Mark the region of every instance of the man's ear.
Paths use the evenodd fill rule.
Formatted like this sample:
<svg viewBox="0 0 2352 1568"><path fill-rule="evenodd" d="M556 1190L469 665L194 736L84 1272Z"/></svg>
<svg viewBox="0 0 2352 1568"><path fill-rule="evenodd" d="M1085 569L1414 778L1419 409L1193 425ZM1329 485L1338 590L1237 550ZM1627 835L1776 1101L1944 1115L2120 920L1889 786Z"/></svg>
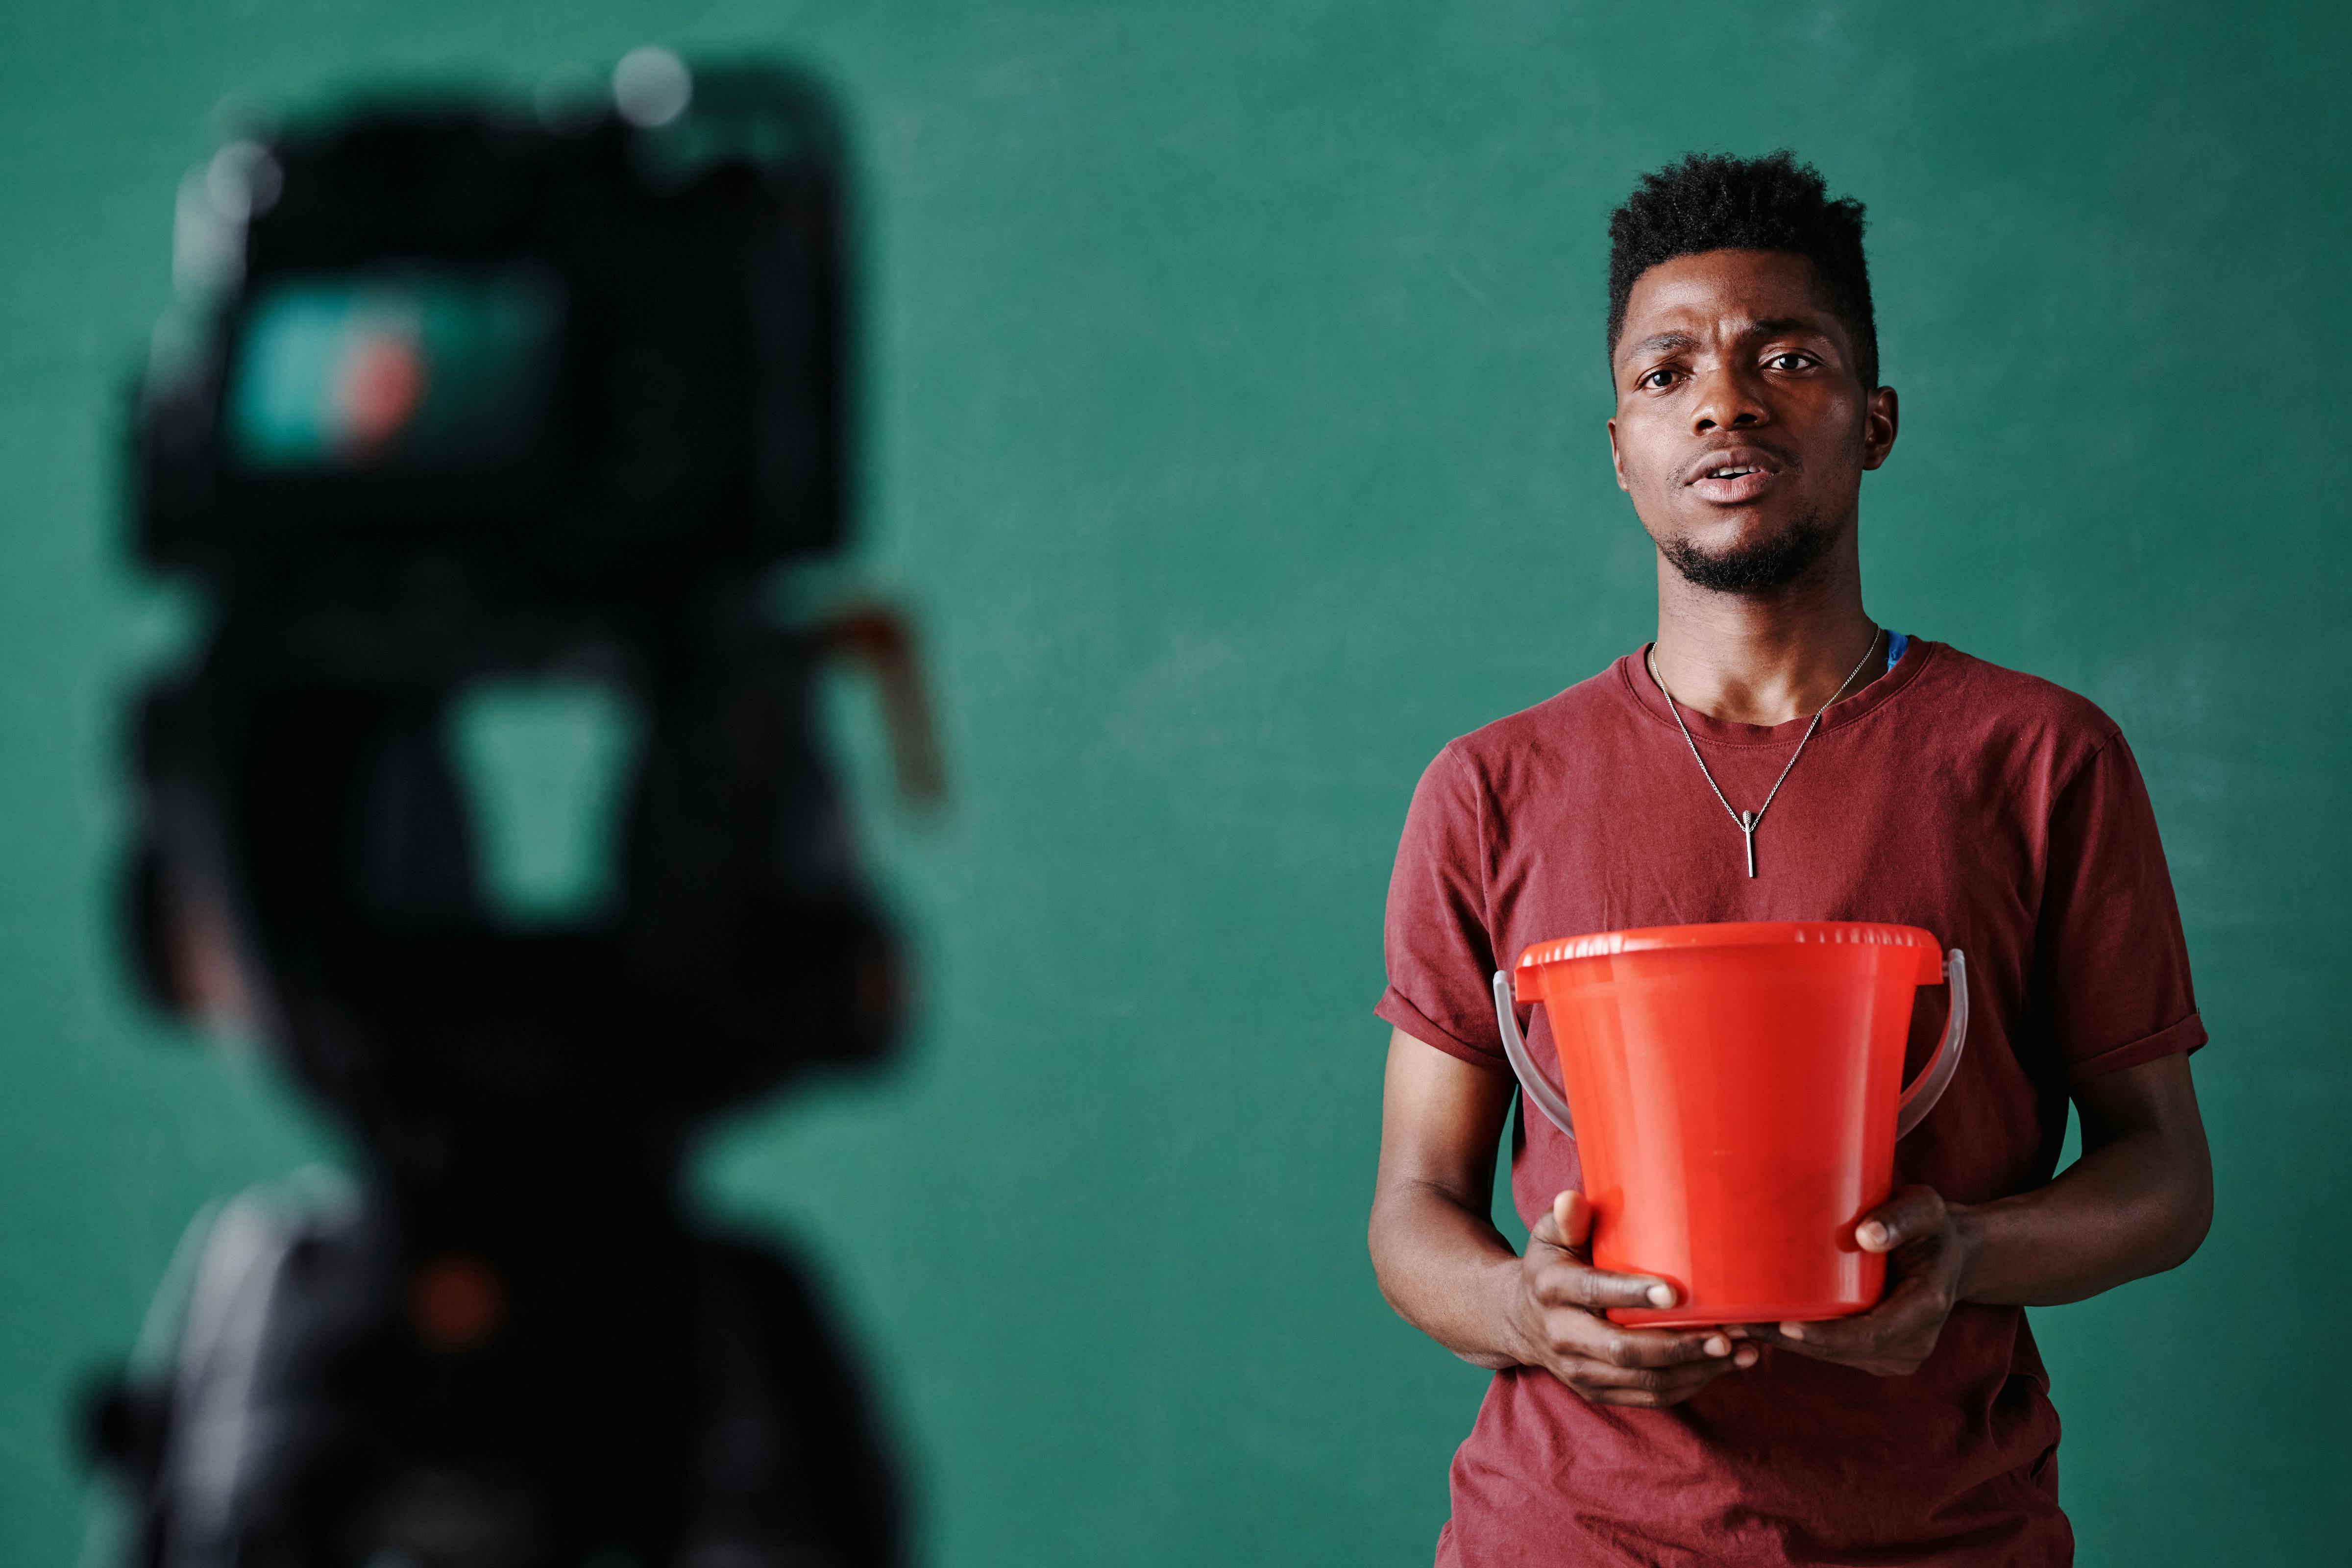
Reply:
<svg viewBox="0 0 2352 1568"><path fill-rule="evenodd" d="M1611 418L1606 424L1613 468L1616 481L1621 490L1631 492L1623 472L1622 454L1617 442L1614 419Z"/></svg>
<svg viewBox="0 0 2352 1568"><path fill-rule="evenodd" d="M1862 468L1876 469L1886 459L1896 439L1899 426L1899 407L1897 395L1893 387L1882 385L1870 393L1865 401Z"/></svg>

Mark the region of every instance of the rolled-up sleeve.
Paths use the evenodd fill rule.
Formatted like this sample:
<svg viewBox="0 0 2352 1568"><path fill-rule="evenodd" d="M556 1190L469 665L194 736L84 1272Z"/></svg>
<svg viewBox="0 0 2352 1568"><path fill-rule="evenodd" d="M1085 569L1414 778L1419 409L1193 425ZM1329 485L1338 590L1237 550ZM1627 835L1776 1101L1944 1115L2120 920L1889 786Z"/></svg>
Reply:
<svg viewBox="0 0 2352 1568"><path fill-rule="evenodd" d="M2152 806L2134 757L2117 733L2079 768L2058 797L2050 823L2043 896L2037 929L2035 1024L2063 1062L2068 1082L2080 1082L2203 1046L2208 1039L2195 1005L2185 939Z"/></svg>
<svg viewBox="0 0 2352 1568"><path fill-rule="evenodd" d="M1486 898L1488 844L1485 795L1473 771L1450 745L1424 770L1406 817L1389 889L1384 929L1384 952L1389 984L1374 1012L1417 1039L1475 1066L1504 1073L1509 1070L1496 1034L1489 980L1496 968Z"/></svg>

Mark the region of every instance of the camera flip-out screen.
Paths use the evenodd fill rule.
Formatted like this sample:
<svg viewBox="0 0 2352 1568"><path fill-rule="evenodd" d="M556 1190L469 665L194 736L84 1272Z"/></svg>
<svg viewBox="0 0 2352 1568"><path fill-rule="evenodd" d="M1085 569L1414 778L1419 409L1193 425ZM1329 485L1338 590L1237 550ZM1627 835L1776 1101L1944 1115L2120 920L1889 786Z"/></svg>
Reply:
<svg viewBox="0 0 2352 1568"><path fill-rule="evenodd" d="M425 468L499 462L520 454L551 432L562 323L562 292L554 279L540 268L511 267L492 271L411 270L283 278L258 289L246 309L233 360L225 408L227 445L240 466L257 473L396 468Z"/></svg>

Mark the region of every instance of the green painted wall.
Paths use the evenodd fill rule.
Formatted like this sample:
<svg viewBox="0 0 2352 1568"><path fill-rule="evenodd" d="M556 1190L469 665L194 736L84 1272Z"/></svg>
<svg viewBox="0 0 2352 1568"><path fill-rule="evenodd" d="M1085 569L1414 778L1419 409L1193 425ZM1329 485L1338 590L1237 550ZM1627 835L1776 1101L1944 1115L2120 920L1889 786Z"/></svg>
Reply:
<svg viewBox="0 0 2352 1568"><path fill-rule="evenodd" d="M1604 465L1603 217L1637 173L1690 147L1794 147L1868 203L1888 377L1905 395L1904 443L1865 492L1869 605L1879 617L2084 689L2121 719L2142 758L2169 843L2213 1047L2198 1063L2221 1184L2214 1239L2179 1274L2038 1319L2067 1422L2064 1489L2092 1563L2317 1562L2352 1515L2352 1391L2336 1302L2347 1268L2347 736L2343 388L2352 155L2342 77L2352 16L2331 5L1647 7L1583 4L655 4L614 0L7 0L0 29L0 1562L67 1562L83 1491L59 1414L68 1386L126 1345L179 1229L206 1197L312 1158L324 1142L262 1069L194 1050L128 1004L106 933L117 697L175 623L116 559L118 395L166 290L171 195L225 92L284 102L368 77L455 74L512 86L654 38L690 50L794 51L834 77L854 117L868 184L871 573L920 606L932 637L961 804L942 830L877 827L876 848L926 950L929 1025L901 1076L765 1110L731 1128L707 1167L715 1200L813 1247L887 1374L942 1565L1424 1562L1481 1381L1389 1316L1360 1242L1376 1137L1380 908L1395 832L1418 769L1446 738L1577 680L1645 635L1649 553Z"/></svg>

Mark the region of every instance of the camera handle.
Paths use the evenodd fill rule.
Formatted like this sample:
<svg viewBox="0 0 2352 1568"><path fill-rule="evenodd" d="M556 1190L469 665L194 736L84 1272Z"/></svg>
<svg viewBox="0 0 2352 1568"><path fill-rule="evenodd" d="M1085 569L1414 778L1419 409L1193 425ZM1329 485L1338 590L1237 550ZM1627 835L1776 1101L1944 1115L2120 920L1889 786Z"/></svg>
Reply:
<svg viewBox="0 0 2352 1568"><path fill-rule="evenodd" d="M937 808L944 803L947 792L944 768L928 691L910 625L898 610L881 605L862 605L845 611L812 629L812 640L827 653L846 657L861 665L876 684L892 751L895 778L902 799L920 808Z"/></svg>

